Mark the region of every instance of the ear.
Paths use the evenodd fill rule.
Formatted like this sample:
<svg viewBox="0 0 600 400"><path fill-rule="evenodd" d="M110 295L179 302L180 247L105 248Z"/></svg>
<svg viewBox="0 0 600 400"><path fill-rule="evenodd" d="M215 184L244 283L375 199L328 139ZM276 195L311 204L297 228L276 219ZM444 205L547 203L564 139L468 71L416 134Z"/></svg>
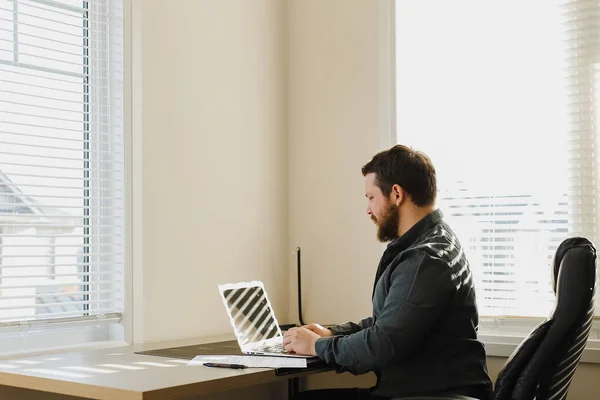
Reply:
<svg viewBox="0 0 600 400"><path fill-rule="evenodd" d="M392 188L390 195L390 200L396 204L396 206L398 206L403 202L405 195L404 191L400 185L396 184L395 183Z"/></svg>

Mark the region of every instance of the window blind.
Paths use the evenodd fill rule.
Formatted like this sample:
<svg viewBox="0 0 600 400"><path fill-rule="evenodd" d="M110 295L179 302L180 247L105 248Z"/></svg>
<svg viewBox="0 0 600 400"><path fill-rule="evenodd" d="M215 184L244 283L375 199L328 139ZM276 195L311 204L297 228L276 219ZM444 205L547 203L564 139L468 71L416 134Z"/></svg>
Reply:
<svg viewBox="0 0 600 400"><path fill-rule="evenodd" d="M0 329L50 323L95 320L119 320L123 307L124 217L123 62L123 8L120 1L108 0L80 1L70 0L0 0Z"/></svg>
<svg viewBox="0 0 600 400"><path fill-rule="evenodd" d="M482 2L473 0L415 2L406 0L396 2L396 62L397 140L429 154L438 170L438 204L465 247L473 272L481 315L547 316L552 304L549 264L558 244L568 236L582 235L596 242L598 217L597 180L597 131L600 48L600 6L598 1L515 0Z"/></svg>

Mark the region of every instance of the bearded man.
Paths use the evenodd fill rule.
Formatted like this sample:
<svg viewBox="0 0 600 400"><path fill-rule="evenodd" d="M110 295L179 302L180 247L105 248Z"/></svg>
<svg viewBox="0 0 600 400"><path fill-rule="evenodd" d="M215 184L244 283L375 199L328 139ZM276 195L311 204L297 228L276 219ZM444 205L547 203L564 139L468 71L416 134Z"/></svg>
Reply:
<svg viewBox="0 0 600 400"><path fill-rule="evenodd" d="M378 383L372 388L331 389L300 392L295 400L338 399L358 399L385 400L409 396L441 396L490 400L492 392L492 384L487 369L485 348L477 338L478 314L474 284L468 261L457 237L444 220L441 211L435 207L437 188L435 169L429 157L406 146L397 145L374 156L362 169L365 182L365 194L368 201L367 214L377 226L377 238L388 243L377 268L372 296L373 312L371 317L326 328L315 323L288 330L283 337L287 352L317 356L340 372L348 371L356 375L374 371Z"/></svg>

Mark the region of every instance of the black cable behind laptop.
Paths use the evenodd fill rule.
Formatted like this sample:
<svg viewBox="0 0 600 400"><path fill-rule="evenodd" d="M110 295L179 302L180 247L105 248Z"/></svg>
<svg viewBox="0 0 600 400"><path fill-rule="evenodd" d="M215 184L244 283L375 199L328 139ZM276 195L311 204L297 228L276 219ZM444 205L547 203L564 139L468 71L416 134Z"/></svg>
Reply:
<svg viewBox="0 0 600 400"><path fill-rule="evenodd" d="M301 277L301 248L297 246L297 286L298 308L298 313L300 325L301 326L305 325L304 320L303 322L302 304L302 300Z"/></svg>
<svg viewBox="0 0 600 400"><path fill-rule="evenodd" d="M302 298L301 275L301 248L297 247L296 251L297 259L297 288L298 310L298 314L300 326L305 325L303 320L302 305ZM287 324L285 325L280 325L280 329L285 330L290 329L288 328L299 326L295 324Z"/></svg>

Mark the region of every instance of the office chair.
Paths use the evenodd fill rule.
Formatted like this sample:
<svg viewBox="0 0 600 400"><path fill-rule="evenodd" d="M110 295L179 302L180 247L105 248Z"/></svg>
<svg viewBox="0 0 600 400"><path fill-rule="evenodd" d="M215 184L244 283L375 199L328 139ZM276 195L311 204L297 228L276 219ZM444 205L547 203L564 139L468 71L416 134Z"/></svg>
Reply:
<svg viewBox="0 0 600 400"><path fill-rule="evenodd" d="M509 358L500 372L496 381L493 400L565 400L572 377L577 367L592 326L595 305L594 300L596 276L596 250L592 243L585 238L573 237L563 241L556 250L552 264L552 288L555 294L554 308L550 316L530 333ZM393 400L478 400L469 397L461 396L423 396L419 397L401 397Z"/></svg>
<svg viewBox="0 0 600 400"><path fill-rule="evenodd" d="M512 354L501 370L495 383L494 400L562 400L566 398L570 383L578 364L588 338L594 317L594 300L596 276L596 251L592 243L585 238L575 237L564 240L557 249L552 264L552 287L555 294L554 309L546 321L536 327Z"/></svg>

